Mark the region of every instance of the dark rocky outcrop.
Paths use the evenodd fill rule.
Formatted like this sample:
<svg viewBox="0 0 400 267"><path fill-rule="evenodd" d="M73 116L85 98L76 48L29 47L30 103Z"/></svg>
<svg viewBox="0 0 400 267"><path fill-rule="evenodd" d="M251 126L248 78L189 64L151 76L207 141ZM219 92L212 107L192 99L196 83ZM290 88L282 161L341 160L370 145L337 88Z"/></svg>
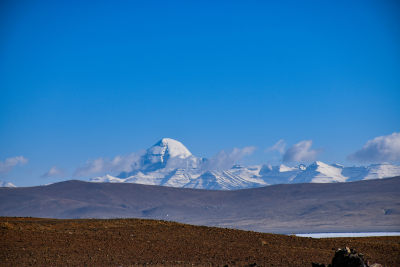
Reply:
<svg viewBox="0 0 400 267"><path fill-rule="evenodd" d="M337 250L333 259L332 260L332 267L367 267L367 266L364 261L364 255L360 253L358 253L353 249L346 247L347 248L339 249Z"/></svg>
<svg viewBox="0 0 400 267"><path fill-rule="evenodd" d="M357 253L356 249L351 249L347 247L343 248L341 248L336 251L334 256L332 260L332 263L327 265L318 263L312 263L312 267L378 267L382 265L376 263L372 265L368 265L368 264L364 259L364 255L361 253Z"/></svg>

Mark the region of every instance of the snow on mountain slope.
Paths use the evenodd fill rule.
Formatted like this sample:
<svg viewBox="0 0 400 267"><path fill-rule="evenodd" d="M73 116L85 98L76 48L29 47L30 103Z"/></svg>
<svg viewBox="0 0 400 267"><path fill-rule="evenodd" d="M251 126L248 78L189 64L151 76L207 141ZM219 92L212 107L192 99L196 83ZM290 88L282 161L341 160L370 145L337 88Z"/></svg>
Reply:
<svg viewBox="0 0 400 267"><path fill-rule="evenodd" d="M278 166L263 165L261 169L260 170L259 174L261 177L266 183L271 185L276 184L288 183L295 178L297 174L299 174L303 169L304 171L303 165L301 165L297 167L289 167L282 164Z"/></svg>
<svg viewBox="0 0 400 267"><path fill-rule="evenodd" d="M160 185L174 187L183 187L187 184L191 182L191 181L199 176L195 173L194 173L189 170L181 168L177 168L172 171L166 176L163 179L160 184Z"/></svg>
<svg viewBox="0 0 400 267"><path fill-rule="evenodd" d="M240 165L237 164L233 166L228 170L227 171L233 175L242 177L243 178L249 181L259 183L259 182L262 183L262 180L259 178L260 166L256 165L257 166L249 166L247 167Z"/></svg>
<svg viewBox="0 0 400 267"><path fill-rule="evenodd" d="M107 175L99 177L92 178L91 181L94 182L100 182L117 183L121 183L125 181L126 180L115 177L112 176L107 174Z"/></svg>
<svg viewBox="0 0 400 267"><path fill-rule="evenodd" d="M238 165L234 165L231 169L227 170L214 170L206 171L198 175L188 175L190 181L183 186L187 188L202 189L229 190L247 188L266 186L268 184L263 181L258 175L260 168L259 166L254 166L246 167ZM176 183L172 184L176 186Z"/></svg>
<svg viewBox="0 0 400 267"><path fill-rule="evenodd" d="M204 189L219 190L232 190L236 189L257 187L266 186L267 184L260 179L254 178L248 178L246 179L242 177L235 174L229 170L225 171L208 171L199 176L198 178L194 179L184 186L186 188Z"/></svg>
<svg viewBox="0 0 400 267"><path fill-rule="evenodd" d="M158 142L147 150L144 159L144 164L151 164L161 162L166 162L170 158L178 157L179 158L186 158L192 155L190 151L180 142L170 138L163 138Z"/></svg>
<svg viewBox="0 0 400 267"><path fill-rule="evenodd" d="M144 184L151 185L160 185L162 181L166 174L166 172L161 172L153 171L155 172L146 173L139 171L140 172L136 172L135 175L130 176L125 179L125 182L132 183Z"/></svg>
<svg viewBox="0 0 400 267"><path fill-rule="evenodd" d="M386 163L382 164L374 164L367 167L368 171L367 175L363 176L363 180L378 179L384 178L387 177L392 177L400 175L400 166L393 165Z"/></svg>
<svg viewBox="0 0 400 267"><path fill-rule="evenodd" d="M10 182L0 181L0 187L17 187L15 185Z"/></svg>
<svg viewBox="0 0 400 267"><path fill-rule="evenodd" d="M229 190L264 186L269 185L259 177L258 174L260 167L256 166L250 167L243 167L235 164L231 169L222 171L204 171L197 169L189 168L187 169L183 168L167 169L165 168L151 172L144 173L140 171L129 177L125 178L119 178L108 175L101 177L97 177L91 180L94 182L119 182L134 183L152 185L158 185L174 187L182 187L200 189Z"/></svg>
<svg viewBox="0 0 400 267"><path fill-rule="evenodd" d="M400 176L400 166L387 163L383 163L381 164L374 164L367 166L362 166L344 167L342 173L345 176L349 177L349 181L365 180L376 179L380 179L389 177Z"/></svg>
<svg viewBox="0 0 400 267"><path fill-rule="evenodd" d="M319 161L316 161L310 165L303 171L298 174L290 183L325 183L340 182L344 182L349 178L342 175L342 171L343 167L336 165L329 165Z"/></svg>
<svg viewBox="0 0 400 267"><path fill-rule="evenodd" d="M191 181L185 185L183 186L186 188L204 189L217 190L224 190L228 189L224 182L224 178L223 178L219 175L211 171L207 171L198 177L198 178Z"/></svg>
<svg viewBox="0 0 400 267"><path fill-rule="evenodd" d="M146 153L142 158L142 168L146 171L152 171L164 167L168 164L169 159L182 160L192 156L191 152L180 142L170 138L163 138L158 142L147 150Z"/></svg>
<svg viewBox="0 0 400 267"><path fill-rule="evenodd" d="M172 187L181 187L201 189L228 190L258 187L275 184L296 183L327 183L363 180L391 177L400 175L400 166L388 164L375 164L367 167L361 166L345 167L339 164L328 164L318 161L306 166L302 164L294 167L287 166L282 164L278 166L263 165L247 166L235 165L228 169L224 170L214 170L207 167L207 159L200 158L195 156L180 142L169 138L163 138L158 142L147 150L138 163L132 166L132 171L127 173L121 173L115 177L108 175L91 179L92 182L132 183L167 186Z"/></svg>

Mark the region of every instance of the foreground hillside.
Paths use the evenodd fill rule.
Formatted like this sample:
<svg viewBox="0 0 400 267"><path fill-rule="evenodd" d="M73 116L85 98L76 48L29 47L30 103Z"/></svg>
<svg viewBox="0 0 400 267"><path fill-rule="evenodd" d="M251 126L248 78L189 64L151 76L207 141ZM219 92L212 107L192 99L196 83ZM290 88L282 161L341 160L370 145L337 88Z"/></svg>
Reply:
<svg viewBox="0 0 400 267"><path fill-rule="evenodd" d="M63 218L140 218L168 220L200 225L226 227L263 232L288 233L315 232L337 232L400 231L400 177L393 178L346 183L277 185L260 188L231 191L212 191L132 184L93 183L77 181L63 182L46 186L19 188L0 188L0 216Z"/></svg>
<svg viewBox="0 0 400 267"><path fill-rule="evenodd" d="M221 266L226 264L230 266L243 266L253 264L264 266L311 266L311 262L330 262L336 248L347 246L354 248L365 254L366 259L372 263L377 262L387 266L400 266L400 237L348 238L316 239L216 228L195 226L163 221L128 219L100 220L93 219L75 220L67 220L0 217L0 266L129 266L138 265Z"/></svg>

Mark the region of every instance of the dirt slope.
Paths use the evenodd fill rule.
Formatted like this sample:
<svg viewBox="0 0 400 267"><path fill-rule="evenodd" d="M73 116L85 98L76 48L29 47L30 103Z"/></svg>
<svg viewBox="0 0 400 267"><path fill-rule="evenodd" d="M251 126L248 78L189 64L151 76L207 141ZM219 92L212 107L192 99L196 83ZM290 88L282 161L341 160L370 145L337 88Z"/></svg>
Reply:
<svg viewBox="0 0 400 267"><path fill-rule="evenodd" d="M311 262L329 263L334 253L334 249L345 246L353 247L364 254L371 263L378 262L387 266L400 266L400 237L346 238L324 239L315 239L209 227L195 226L155 220L123 219L106 220L90 219L68 220L0 217L0 266L134 266L138 265L197 266L243 266L253 264L264 266L311 266Z"/></svg>

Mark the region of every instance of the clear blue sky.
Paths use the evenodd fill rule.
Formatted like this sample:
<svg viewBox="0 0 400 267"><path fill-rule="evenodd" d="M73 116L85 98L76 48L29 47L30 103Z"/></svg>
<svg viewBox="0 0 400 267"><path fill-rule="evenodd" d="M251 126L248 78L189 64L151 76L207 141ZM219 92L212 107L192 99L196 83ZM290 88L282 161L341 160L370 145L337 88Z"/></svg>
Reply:
<svg viewBox="0 0 400 267"><path fill-rule="evenodd" d="M4 1L0 5L0 161L23 155L29 162L3 173L1 179L20 185L43 184L54 180L39 177L53 166L63 169L66 177L71 176L75 168L91 159L121 155L147 148L163 137L171 137L184 143L196 156L210 157L221 150L254 145L257 149L244 163L278 162L276 154L264 150L283 138L288 147L303 140L313 140L312 147L319 150L318 160L346 163L346 157L363 146L370 139L400 131L400 6L398 1L372 1Z"/></svg>

